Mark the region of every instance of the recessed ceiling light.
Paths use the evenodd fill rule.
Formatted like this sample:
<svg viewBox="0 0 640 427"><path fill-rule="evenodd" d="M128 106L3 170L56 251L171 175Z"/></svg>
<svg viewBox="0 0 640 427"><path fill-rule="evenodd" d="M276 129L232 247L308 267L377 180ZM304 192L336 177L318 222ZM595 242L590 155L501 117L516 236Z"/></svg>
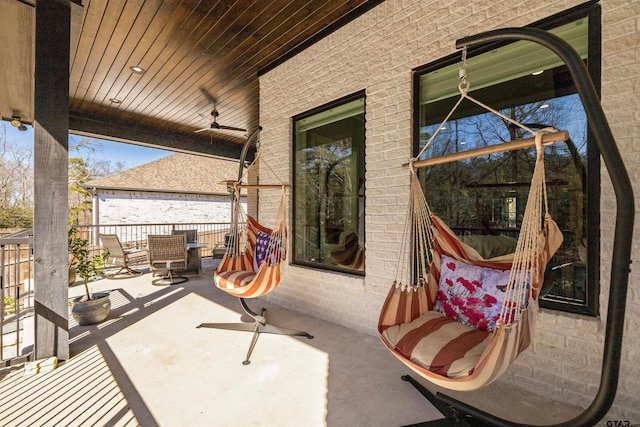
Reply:
<svg viewBox="0 0 640 427"><path fill-rule="evenodd" d="M537 76L543 73L544 71L545 70L540 70L532 73L533 76Z"/></svg>
<svg viewBox="0 0 640 427"><path fill-rule="evenodd" d="M118 98L110 98L109 101L115 104L119 104L122 103L122 100Z"/></svg>
<svg viewBox="0 0 640 427"><path fill-rule="evenodd" d="M541 109L548 108L549 106L549 104L541 104L539 108Z"/></svg>
<svg viewBox="0 0 640 427"><path fill-rule="evenodd" d="M130 69L133 73L138 74L143 74L145 73L145 69L144 69L139 66L131 66Z"/></svg>

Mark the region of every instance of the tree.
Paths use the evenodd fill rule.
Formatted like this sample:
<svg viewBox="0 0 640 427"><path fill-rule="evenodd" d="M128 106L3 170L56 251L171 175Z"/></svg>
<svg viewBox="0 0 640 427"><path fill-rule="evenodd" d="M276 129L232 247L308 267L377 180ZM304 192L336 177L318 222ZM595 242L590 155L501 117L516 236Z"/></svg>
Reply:
<svg viewBox="0 0 640 427"><path fill-rule="evenodd" d="M13 227L31 227L33 222L33 184L32 149L24 148L13 142L7 140L6 124L2 124L0 128L0 228Z"/></svg>
<svg viewBox="0 0 640 427"><path fill-rule="evenodd" d="M93 176L89 168L88 162L81 158L69 158L69 170L68 174L69 184L69 220L70 224L78 224L90 222L92 202L91 198L92 196L90 192L82 187L81 185L91 180Z"/></svg>
<svg viewBox="0 0 640 427"><path fill-rule="evenodd" d="M493 154L434 166L420 171L430 208L454 228L488 231L487 225L494 228L513 228L519 226L528 194L526 183L530 181L535 163L535 148ZM576 94L563 97L503 109L501 113L534 129L551 126L570 130L571 140L566 143L558 143L545 148L546 181L559 183L549 186L549 206L554 219L567 231L566 240L571 241L582 236L584 210L586 138L583 129L584 118L577 116L581 109ZM445 130L439 133L426 151L426 157L434 157L519 139L529 135L526 131L491 113L484 113L449 121ZM422 128L421 139L426 142L438 125Z"/></svg>
<svg viewBox="0 0 640 427"><path fill-rule="evenodd" d="M69 218L70 224L76 224L91 223L92 219L92 194L81 186L86 182L118 172L125 168L125 162L117 162L114 166L109 160L94 159L90 156L86 159L75 157L69 157ZM86 137L70 137L69 152L84 150L90 153L93 153L100 150L101 146L100 141Z"/></svg>
<svg viewBox="0 0 640 427"><path fill-rule="evenodd" d="M71 227L68 232L68 244L69 252L73 255L69 265L69 269L74 268L78 276L82 278L85 289L86 299L91 300L92 296L87 282L103 273L107 261L109 256L109 251L107 250L100 254L92 256L89 249L89 241L79 236L77 228Z"/></svg>

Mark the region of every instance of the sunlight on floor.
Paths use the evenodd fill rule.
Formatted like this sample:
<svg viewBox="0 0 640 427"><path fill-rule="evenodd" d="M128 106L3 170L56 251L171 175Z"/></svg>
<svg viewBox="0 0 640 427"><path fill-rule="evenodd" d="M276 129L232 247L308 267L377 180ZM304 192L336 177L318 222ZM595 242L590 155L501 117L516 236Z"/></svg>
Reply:
<svg viewBox="0 0 640 427"><path fill-rule="evenodd" d="M107 339L108 344L139 394L144 397L145 403L153 417L168 425L207 425L226 426L249 425L289 425L326 426L329 355L307 344L306 340L277 335L261 334L248 366L241 365L251 340L251 333L210 329L196 329L201 322L238 322L240 314L195 294L188 294ZM177 411L174 403L177 395L184 404ZM149 375L150 365L155 369L156 375ZM193 355L185 358L185 353Z"/></svg>
<svg viewBox="0 0 640 427"><path fill-rule="evenodd" d="M0 426L17 426L30 425L35 422L39 426L82 425L136 426L138 423L104 358L97 346L93 346L51 372L28 376L23 376L24 370L14 371L2 380L0 387ZM16 405L16 396L22 396L22 400ZM23 390L31 390L27 395Z"/></svg>

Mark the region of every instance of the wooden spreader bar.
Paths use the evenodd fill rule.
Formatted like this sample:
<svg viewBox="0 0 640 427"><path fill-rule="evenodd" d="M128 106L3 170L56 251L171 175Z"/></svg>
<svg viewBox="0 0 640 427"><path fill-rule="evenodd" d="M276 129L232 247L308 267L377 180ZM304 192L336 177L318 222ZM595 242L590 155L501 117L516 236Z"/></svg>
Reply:
<svg viewBox="0 0 640 427"><path fill-rule="evenodd" d="M451 154L415 161L413 165L415 169L434 165L447 163L490 154L516 150L535 146L535 138L531 137L522 139L493 145ZM569 138L569 132L565 130L544 134L542 140L542 145L549 145L556 142L565 141ZM402 166L406 169L410 166L407 163Z"/></svg>
<svg viewBox="0 0 640 427"><path fill-rule="evenodd" d="M288 184L232 184L231 187L239 188L252 189L280 189L284 187L289 189L290 185Z"/></svg>

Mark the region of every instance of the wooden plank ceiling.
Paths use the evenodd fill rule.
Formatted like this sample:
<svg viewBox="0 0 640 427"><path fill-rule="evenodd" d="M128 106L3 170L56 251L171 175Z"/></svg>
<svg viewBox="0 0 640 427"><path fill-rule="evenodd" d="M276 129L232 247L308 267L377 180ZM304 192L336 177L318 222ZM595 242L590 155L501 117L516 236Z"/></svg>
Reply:
<svg viewBox="0 0 640 427"><path fill-rule="evenodd" d="M70 92L70 126L75 132L180 149L181 140L185 141L183 150L194 150L194 146L236 146L244 142L245 132L211 129L196 133L199 129L210 127L211 112L215 108L219 114L217 121L219 125L254 130L259 124L259 95L258 72L272 66L382 1L360 0L83 0L77 44L71 47ZM32 111L18 102L19 96L13 94L0 103L2 116L11 116L16 108L21 112L23 120L32 121ZM0 25L11 25L3 16L9 2L33 8L23 1L0 0ZM4 58L11 44L1 39L0 57ZM132 72L133 65L144 69L143 75ZM24 57L12 59L24 69ZM218 151L223 155L229 152L222 148ZM7 80L0 80L0 85L8 85ZM27 33L26 43L33 43ZM0 89L0 96L9 91ZM4 40L10 36L0 33Z"/></svg>

